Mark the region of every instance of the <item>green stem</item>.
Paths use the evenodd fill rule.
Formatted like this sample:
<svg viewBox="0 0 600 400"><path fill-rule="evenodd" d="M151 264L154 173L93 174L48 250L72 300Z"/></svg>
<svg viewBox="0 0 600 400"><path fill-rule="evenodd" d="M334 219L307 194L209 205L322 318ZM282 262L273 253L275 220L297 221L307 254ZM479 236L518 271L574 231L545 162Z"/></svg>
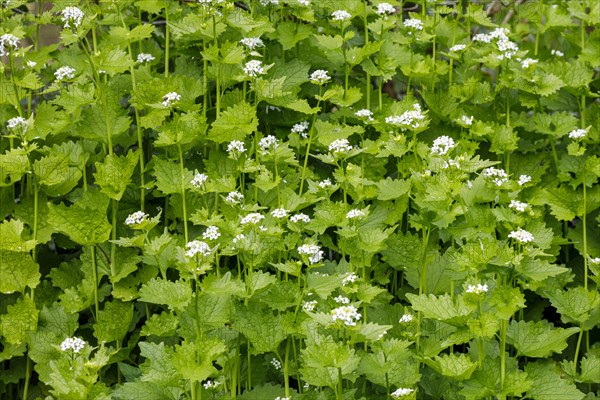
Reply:
<svg viewBox="0 0 600 400"><path fill-rule="evenodd" d="M285 396L286 398L290 398L289 376L289 356L290 344L290 340L293 340L293 336L287 340L286 345L284 363L283 371L284 377L285 392Z"/></svg>
<svg viewBox="0 0 600 400"><path fill-rule="evenodd" d="M336 394L336 400L342 400L343 396L343 385L342 370L339 366L338 369L338 384Z"/></svg>
<svg viewBox="0 0 600 400"><path fill-rule="evenodd" d="M303 165L301 178L299 194L302 195L303 191L304 184L306 176L307 167L310 150L312 142L314 129L314 125L316 120L316 114L314 114L309 132L309 136L305 155ZM321 97L321 86L319 89L319 97ZM320 104L320 99L317 103L317 109Z"/></svg>
<svg viewBox="0 0 600 400"><path fill-rule="evenodd" d="M583 324L581 324L576 346L574 358L574 365L575 371L577 371L579 362L579 356L584 330Z"/></svg>
<svg viewBox="0 0 600 400"><path fill-rule="evenodd" d="M95 317L97 321L99 313L99 307L98 286L99 282L98 281L98 272L96 258L96 249L95 245L92 245L90 250L91 250L92 265L92 269L94 284L94 295Z"/></svg>
<svg viewBox="0 0 600 400"><path fill-rule="evenodd" d="M587 195L586 174L584 168L583 173L583 213L582 217L583 229L583 247L584 269L584 288L587 292L588 286L588 265L587 226Z"/></svg>
<svg viewBox="0 0 600 400"><path fill-rule="evenodd" d="M180 144L178 144L179 161L180 167L181 185L182 207L183 218L184 232L185 242L187 243L189 242L189 238L187 222L187 210L185 188L185 174L183 160L183 156L182 149Z"/></svg>
<svg viewBox="0 0 600 400"><path fill-rule="evenodd" d="M111 238L113 242L111 242L111 258L110 263L111 279L111 283L116 274L115 264L116 262L116 245L114 242L117 238L117 221L118 201L112 198L111 203L111 213L112 225ZM113 286L114 289L114 283Z"/></svg>
<svg viewBox="0 0 600 400"><path fill-rule="evenodd" d="M165 67L164 73L164 77L167 78L169 77L169 61L170 39L169 16L169 1L167 1L165 7L165 52L164 69Z"/></svg>
<svg viewBox="0 0 600 400"><path fill-rule="evenodd" d="M506 373L506 342L507 324L507 320L501 319L500 338L500 390L504 389L504 385Z"/></svg>

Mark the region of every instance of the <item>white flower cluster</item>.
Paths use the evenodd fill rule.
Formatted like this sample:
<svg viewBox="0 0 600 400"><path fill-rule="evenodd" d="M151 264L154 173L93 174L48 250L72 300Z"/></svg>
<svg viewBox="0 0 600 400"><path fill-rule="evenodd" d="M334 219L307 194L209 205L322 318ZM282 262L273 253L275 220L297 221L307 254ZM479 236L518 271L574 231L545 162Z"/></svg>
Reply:
<svg viewBox="0 0 600 400"><path fill-rule="evenodd" d="M473 123L474 116L466 116L464 115L459 118L458 122L464 124L462 125L471 126Z"/></svg>
<svg viewBox="0 0 600 400"><path fill-rule="evenodd" d="M7 128L10 129L14 129L20 126L24 133L27 129L27 121L25 118L18 116L20 117L15 117L8 120L7 123Z"/></svg>
<svg viewBox="0 0 600 400"><path fill-rule="evenodd" d="M310 263L313 264L320 262L322 260L324 252L321 249L321 247L313 244L303 244L296 249L300 255L307 255Z"/></svg>
<svg viewBox="0 0 600 400"><path fill-rule="evenodd" d="M402 130L409 128L417 129L419 126L421 121L425 119L425 115L422 113L421 104L415 103L412 110L404 112L401 116L391 116L385 118L385 122L389 124L399 126Z"/></svg>
<svg viewBox="0 0 600 400"><path fill-rule="evenodd" d="M203 387L207 390L213 389L216 388L221 385L221 382L208 380L203 384Z"/></svg>
<svg viewBox="0 0 600 400"><path fill-rule="evenodd" d="M26 65L31 68L34 68L37 64L37 62L30 60L26 62Z"/></svg>
<svg viewBox="0 0 600 400"><path fill-rule="evenodd" d="M74 78L74 74L76 71L75 69L68 66L64 66L57 69L54 74L57 81L61 81L65 79L72 79Z"/></svg>
<svg viewBox="0 0 600 400"><path fill-rule="evenodd" d="M413 320L413 316L410 314L405 314L400 318L399 323L409 323Z"/></svg>
<svg viewBox="0 0 600 400"><path fill-rule="evenodd" d="M564 53L562 51L558 50L556 50L552 49L551 51L551 55L554 55L558 57L564 57Z"/></svg>
<svg viewBox="0 0 600 400"><path fill-rule="evenodd" d="M309 216L303 213L299 213L290 217L290 221L294 222L295 223L302 222L307 223L311 220Z"/></svg>
<svg viewBox="0 0 600 400"><path fill-rule="evenodd" d="M290 211L283 208L277 208L272 211L271 214L274 218L282 219L286 217Z"/></svg>
<svg viewBox="0 0 600 400"><path fill-rule="evenodd" d="M497 169L493 167L490 167L483 170L483 175L488 178L492 179L492 180L496 186L500 186L508 181L508 176L504 170L502 169Z"/></svg>
<svg viewBox="0 0 600 400"><path fill-rule="evenodd" d="M144 53L139 53L137 57L137 62L143 64L143 63L147 63L155 60L155 58L152 54Z"/></svg>
<svg viewBox="0 0 600 400"><path fill-rule="evenodd" d="M174 92L169 92L163 96L163 100L162 103L164 107L170 107L172 104L181 100L181 96L178 93Z"/></svg>
<svg viewBox="0 0 600 400"><path fill-rule="evenodd" d="M273 400L291 400L291 398L289 397L282 397L278 396Z"/></svg>
<svg viewBox="0 0 600 400"><path fill-rule="evenodd" d="M259 0L260 4L265 7L271 4L273 5L277 5L279 4L279 0Z"/></svg>
<svg viewBox="0 0 600 400"><path fill-rule="evenodd" d="M309 79L311 83L319 85L323 85L331 80L331 78L326 70L316 70L310 75Z"/></svg>
<svg viewBox="0 0 600 400"><path fill-rule="evenodd" d="M578 129L571 131L568 135L568 137L571 139L580 139L586 136L587 132L587 130L585 129Z"/></svg>
<svg viewBox="0 0 600 400"><path fill-rule="evenodd" d="M244 200L244 196L240 193L235 191L233 192L229 192L225 199L226 202L233 205L234 204L239 204Z"/></svg>
<svg viewBox="0 0 600 400"><path fill-rule="evenodd" d="M537 64L538 62L538 60L530 58L525 58L527 59L521 60L521 65L523 69L527 69L533 65Z"/></svg>
<svg viewBox="0 0 600 400"><path fill-rule="evenodd" d="M318 302L315 300L313 300L311 301L304 302L302 307L304 311L309 312L315 311L314 310Z"/></svg>
<svg viewBox="0 0 600 400"><path fill-rule="evenodd" d="M231 155L233 151L233 153L244 153L246 150L244 142L238 140L234 140L229 143L227 148L227 152Z"/></svg>
<svg viewBox="0 0 600 400"><path fill-rule="evenodd" d="M346 215L346 218L349 219L362 219L365 215L365 214L362 210L356 209L352 209L354 210L350 210Z"/></svg>
<svg viewBox="0 0 600 400"><path fill-rule="evenodd" d="M466 288L466 293L472 293L478 295L488 292L488 285L486 284L479 284L475 285L468 285L467 290Z"/></svg>
<svg viewBox="0 0 600 400"><path fill-rule="evenodd" d="M258 144L261 149L263 154L267 153L269 151L278 147L278 140L275 136L271 135L268 135L260 140Z"/></svg>
<svg viewBox="0 0 600 400"><path fill-rule="evenodd" d="M262 64L262 62L258 60L249 60L245 65L243 69L245 74L251 77L256 77L265 73Z"/></svg>
<svg viewBox="0 0 600 400"><path fill-rule="evenodd" d="M221 236L219 228L216 226L210 225L212 226L208 226L202 236L204 240L216 240Z"/></svg>
<svg viewBox="0 0 600 400"><path fill-rule="evenodd" d="M414 389L408 388L400 388L390 394L392 397L397 398L398 398L410 395L411 394L414 392Z"/></svg>
<svg viewBox="0 0 600 400"><path fill-rule="evenodd" d="M333 153L347 153L351 151L353 147L350 145L348 140L346 139L335 139L329 146L329 151Z"/></svg>
<svg viewBox="0 0 600 400"><path fill-rule="evenodd" d="M335 296L334 300L336 303L341 304L349 304L350 302L350 301L347 297L340 295L336 297Z"/></svg>
<svg viewBox="0 0 600 400"><path fill-rule="evenodd" d="M383 3L378 3L376 12L378 15L385 16L392 14L393 14L397 11L396 10L394 6L388 3L383 2Z"/></svg>
<svg viewBox="0 0 600 400"><path fill-rule="evenodd" d="M8 55L10 51L9 46L13 50L17 49L19 44L19 40L15 35L9 34L4 34L0 36L0 56L4 56Z"/></svg>
<svg viewBox="0 0 600 400"><path fill-rule="evenodd" d="M280 370L282 368L282 364L281 363L278 359L274 358L270 362L276 370Z"/></svg>
<svg viewBox="0 0 600 400"><path fill-rule="evenodd" d="M75 353L78 353L85 347L86 343L85 341L77 337L69 337L71 338L66 338L61 344L60 346L62 351L66 351L71 350Z"/></svg>
<svg viewBox="0 0 600 400"><path fill-rule="evenodd" d="M509 208L514 209L515 209L520 212L524 212L526 209L528 205L527 203L518 201L519 200L511 200L510 205L509 203Z"/></svg>
<svg viewBox="0 0 600 400"><path fill-rule="evenodd" d="M126 218L125 223L127 225L138 225L146 221L149 216L149 215L145 213L142 211L138 211L131 214Z"/></svg>
<svg viewBox="0 0 600 400"><path fill-rule="evenodd" d="M529 232L520 228L516 231L511 231L508 237L516 240L521 243L527 243L535 241L533 235Z"/></svg>
<svg viewBox="0 0 600 400"><path fill-rule="evenodd" d="M440 136L434 140L433 145L431 149L431 153L433 154L442 156L448 153L451 149L455 147L455 143L453 139L447 136Z"/></svg>
<svg viewBox="0 0 600 400"><path fill-rule="evenodd" d="M457 52L462 51L466 48L466 44L457 44L449 48L449 52Z"/></svg>
<svg viewBox="0 0 600 400"><path fill-rule="evenodd" d="M351 14L344 10L338 10L333 12L332 12L331 16L334 21L344 21L348 20L352 18Z"/></svg>
<svg viewBox="0 0 600 400"><path fill-rule="evenodd" d="M423 22L419 19L412 18L404 20L404 25L405 27L420 31L423 30Z"/></svg>
<svg viewBox="0 0 600 400"><path fill-rule="evenodd" d="M330 179L328 178L324 180L319 182L318 185L320 188L325 189L332 186L332 183Z"/></svg>
<svg viewBox="0 0 600 400"><path fill-rule="evenodd" d="M76 29L80 26L82 21L84 17L84 14L82 10L76 7L71 6L64 9L61 11L62 16L61 18L64 23L64 28L71 28L70 23L72 22Z"/></svg>
<svg viewBox="0 0 600 400"><path fill-rule="evenodd" d="M532 177L528 175L520 175L519 180L518 178L518 183L521 187L532 180Z"/></svg>
<svg viewBox="0 0 600 400"><path fill-rule="evenodd" d="M308 121L303 121L301 122L293 125L291 132L296 133L297 133L304 138L308 137L307 136L307 131L309 127L309 125Z"/></svg>
<svg viewBox="0 0 600 400"><path fill-rule="evenodd" d="M360 118L365 118L369 121L373 121L373 117L372 119L373 112L367 109L362 109L355 112L355 115ZM388 4L386 3L381 3L384 4Z"/></svg>
<svg viewBox="0 0 600 400"><path fill-rule="evenodd" d="M192 241L186 244L187 251L186 252L186 256L191 258L198 254L205 256L209 255L211 251L210 246L205 242L197 240Z"/></svg>
<svg viewBox="0 0 600 400"><path fill-rule="evenodd" d="M518 46L514 42L510 41L507 35L509 29L503 28L498 28L488 34L478 34L473 37L473 41L486 43L490 43L495 39L497 48L502 54L497 57L501 60L505 58L509 59L513 57L518 50Z"/></svg>
<svg viewBox="0 0 600 400"><path fill-rule="evenodd" d="M241 225L251 224L255 225L265 218L264 216L258 213L251 213L241 219L240 224L243 224Z"/></svg>
<svg viewBox="0 0 600 400"><path fill-rule="evenodd" d="M249 38L244 38L240 40L240 43L250 49L253 50L264 46L264 44L260 37L247 37Z"/></svg>
<svg viewBox="0 0 600 400"><path fill-rule="evenodd" d="M243 234L238 234L240 235L235 236L232 241L235 245L236 244L242 240L246 238L247 237Z"/></svg>
<svg viewBox="0 0 600 400"><path fill-rule="evenodd" d="M355 283L359 278L357 274L353 273L349 273L342 281L342 286L346 286L351 283Z"/></svg>
<svg viewBox="0 0 600 400"><path fill-rule="evenodd" d="M206 174L202 173L197 173L191 181L192 186L196 187L194 188L199 188L208 180L208 176Z"/></svg>
<svg viewBox="0 0 600 400"><path fill-rule="evenodd" d="M343 322L347 326L356 326L356 321L360 320L362 316L354 306L350 305L348 306L341 306L332 310L331 311L331 316L333 321L335 322L339 320Z"/></svg>

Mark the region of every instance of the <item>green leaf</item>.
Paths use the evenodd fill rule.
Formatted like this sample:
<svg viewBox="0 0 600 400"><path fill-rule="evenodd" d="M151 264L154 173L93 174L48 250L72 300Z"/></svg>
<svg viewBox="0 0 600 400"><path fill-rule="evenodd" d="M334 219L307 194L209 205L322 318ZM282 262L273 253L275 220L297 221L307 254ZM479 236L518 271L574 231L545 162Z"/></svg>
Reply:
<svg viewBox="0 0 600 400"><path fill-rule="evenodd" d="M461 354L457 355L453 353L435 357L434 360L425 360L425 362L441 374L455 380L460 381L469 379L477 367L477 363L472 362L467 354Z"/></svg>
<svg viewBox="0 0 600 400"><path fill-rule="evenodd" d="M377 198L382 201L395 200L407 194L410 190L411 186L411 182L402 179L398 180L394 180L389 177L376 183L377 187Z"/></svg>
<svg viewBox="0 0 600 400"><path fill-rule="evenodd" d="M528 376L532 381L532 388L526 392L527 397L536 400L581 400L586 396L576 388L575 384L567 380L562 378L558 367L553 362L545 361L534 362L536 363L529 362L524 369Z"/></svg>
<svg viewBox="0 0 600 400"><path fill-rule="evenodd" d="M16 292L23 292L26 287L35 288L39 283L41 276L38 264L34 262L30 254L26 252L17 252L0 250L0 292L8 294Z"/></svg>
<svg viewBox="0 0 600 400"><path fill-rule="evenodd" d="M18 344L26 342L29 334L37 330L38 317L38 313L34 304L30 297L26 296L18 300L15 304L7 307L7 313L0 316L0 336L5 337L6 343L13 344Z"/></svg>
<svg viewBox="0 0 600 400"><path fill-rule="evenodd" d="M20 149L12 149L3 154L0 154L0 187L6 186L10 186L14 183L20 180L23 175L28 171L28 156Z"/></svg>
<svg viewBox="0 0 600 400"><path fill-rule="evenodd" d="M565 329L561 328L554 328L548 323L544 321L534 322L517 321L513 320L508 327L507 332L507 343L513 345L517 350L519 355L523 356L541 358L550 356L553 352L558 353L562 352L567 346L566 339L575 333L579 332L580 328L574 327Z"/></svg>
<svg viewBox="0 0 600 400"><path fill-rule="evenodd" d="M450 295L446 294L437 297L431 294L418 296L414 294L409 293L405 295L411 303L414 310L423 312L424 317L442 321L456 326L460 326L464 324L475 310L474 306L465 302L462 296L456 296L454 301Z"/></svg>
<svg viewBox="0 0 600 400"><path fill-rule="evenodd" d="M179 400L183 394L182 389L174 387L169 387L151 382L138 381L134 382L127 382L116 389L113 395L116 400ZM149 0L145 0L146 3Z"/></svg>
<svg viewBox="0 0 600 400"><path fill-rule="evenodd" d="M191 189L191 182L195 174L184 167L183 170L184 177L181 176L181 166L174 162L158 158L154 160L154 175L156 178L156 186L159 191L166 195L175 193L180 194L182 191L182 184L184 189Z"/></svg>
<svg viewBox="0 0 600 400"><path fill-rule="evenodd" d="M134 152L129 152L125 157L121 157L114 154L107 155L103 162L96 162L96 172L94 175L96 182L101 188L102 192L112 199L120 201L127 187L131 181L131 177L139 159L139 151Z"/></svg>
<svg viewBox="0 0 600 400"><path fill-rule="evenodd" d="M139 367L143 374L141 380L145 382L150 382L160 384L164 387L167 386L178 386L181 377L173 364L174 350L169 346L167 346L162 342L158 344L147 342L139 342L138 345L141 350L140 355L146 359Z"/></svg>
<svg viewBox="0 0 600 400"><path fill-rule="evenodd" d="M95 63L98 71L102 71L111 76L121 73L129 69L134 64L128 53L119 48L108 48L104 47L100 53L96 58Z"/></svg>
<svg viewBox="0 0 600 400"><path fill-rule="evenodd" d="M168 305L170 310L181 311L189 304L192 298L192 291L189 285L181 281L176 281L174 282L158 278L155 278L144 284L140 290L140 300L150 303L157 304L163 304Z"/></svg>
<svg viewBox="0 0 600 400"><path fill-rule="evenodd" d="M50 196L58 196L67 194L77 185L82 176L81 169L81 164L83 160L83 154L81 146L71 141L56 145L51 148L43 148L49 155L35 161L33 167L34 172L39 182L45 191Z"/></svg>
<svg viewBox="0 0 600 400"><path fill-rule="evenodd" d="M109 239L112 226L108 223L106 215L108 207L109 199L103 194L92 190L84 191L81 197L72 205L68 207L62 204L56 205L48 202L48 217L50 224L54 226L57 231L69 236L70 239L82 245L90 245L103 242Z"/></svg>
<svg viewBox="0 0 600 400"><path fill-rule="evenodd" d="M24 226L23 222L17 219L12 219L9 221L3 221L0 225L0 251L28 252L35 248L36 244L35 240L24 240L22 237Z"/></svg>
<svg viewBox="0 0 600 400"><path fill-rule="evenodd" d="M561 316L561 320L566 323L576 323L581 325L588 321L592 313L600 304L600 296L597 290L589 291L579 285L578 287L570 288L564 291L560 289L550 292L546 292L545 295L550 301L553 307L555 307Z"/></svg>
<svg viewBox="0 0 600 400"><path fill-rule="evenodd" d="M241 102L233 106L222 112L212 124L211 128L208 134L209 139L217 143L229 142L235 140L243 140L252 133L255 132L258 126L258 122L255 110L251 105L245 102Z"/></svg>
<svg viewBox="0 0 600 400"><path fill-rule="evenodd" d="M101 342L109 343L114 341L121 342L127 333L133 317L133 303L126 303L116 300L109 302L105 302L103 310L99 311L96 322L94 325L94 336Z"/></svg>
<svg viewBox="0 0 600 400"><path fill-rule="evenodd" d="M251 352L254 354L260 354L276 350L281 342L286 338L286 333L283 328L280 315L275 316L270 309L253 303L251 306L241 306L235 310L234 318L233 329L245 336L251 344L252 348Z"/></svg>
<svg viewBox="0 0 600 400"><path fill-rule="evenodd" d="M83 138L101 142L107 145L109 133L113 138L113 143L116 136L128 131L131 126L131 120L125 111L113 103L109 104L96 103L92 106L87 108L82 111L80 121L77 127L77 134ZM115 90L108 87L103 90Z"/></svg>
<svg viewBox="0 0 600 400"><path fill-rule="evenodd" d="M148 319L146 321L140 332L140 335L145 336L155 335L156 336L163 336L163 337L175 335L178 324L178 320L176 316L167 312L163 312L159 314L154 314Z"/></svg>
<svg viewBox="0 0 600 400"><path fill-rule="evenodd" d="M600 356L597 351L595 354L590 351L581 361L581 373L580 377L581 381L591 383L597 383L598 379L600 375Z"/></svg>
<svg viewBox="0 0 600 400"><path fill-rule="evenodd" d="M381 386L393 385L399 387L413 387L419 380L420 376L415 368L406 368L405 365L410 365L415 362L414 355L408 347L412 342L403 341L396 339L390 339L382 342L369 353L363 355L358 368L357 373L364 374L369 381Z"/></svg>
<svg viewBox="0 0 600 400"><path fill-rule="evenodd" d="M191 381L202 382L212 375L216 375L219 371L212 365L219 355L225 352L227 348L221 340L214 338L207 338L203 340L194 342L185 341L180 345L175 347L175 351L173 357L173 364L182 377Z"/></svg>

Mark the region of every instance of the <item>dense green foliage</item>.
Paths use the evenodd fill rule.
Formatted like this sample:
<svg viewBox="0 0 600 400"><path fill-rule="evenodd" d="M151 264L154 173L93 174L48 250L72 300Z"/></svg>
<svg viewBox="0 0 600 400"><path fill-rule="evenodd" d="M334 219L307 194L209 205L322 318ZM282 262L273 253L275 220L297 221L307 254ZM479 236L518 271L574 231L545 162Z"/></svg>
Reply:
<svg viewBox="0 0 600 400"><path fill-rule="evenodd" d="M349 0L198 0L124 0L91 2L10 0L0 3L0 396L7 399L243 399L247 400L458 399L594 400L600 378L600 183L600 1L443 1L393 2Z"/></svg>

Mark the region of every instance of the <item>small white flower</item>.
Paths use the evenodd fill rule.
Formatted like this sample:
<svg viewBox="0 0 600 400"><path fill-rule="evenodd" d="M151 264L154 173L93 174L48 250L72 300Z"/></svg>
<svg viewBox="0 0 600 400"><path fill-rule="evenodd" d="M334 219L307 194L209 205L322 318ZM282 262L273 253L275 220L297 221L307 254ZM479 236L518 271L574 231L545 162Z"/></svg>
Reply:
<svg viewBox="0 0 600 400"><path fill-rule="evenodd" d="M174 92L170 92L163 96L163 100L162 103L164 107L170 107L172 104L181 100L181 96L178 93Z"/></svg>
<svg viewBox="0 0 600 400"><path fill-rule="evenodd" d="M346 215L346 218L349 219L362 219L365 215L364 211L356 209L352 209L354 210L350 210Z"/></svg>
<svg viewBox="0 0 600 400"><path fill-rule="evenodd" d="M218 226L214 226L210 225L212 226L208 226L203 234L203 239L208 240L217 240L221 235Z"/></svg>
<svg viewBox="0 0 600 400"><path fill-rule="evenodd" d="M11 130L20 127L24 134L27 130L27 121L25 118L18 116L20 117L15 117L8 120L7 123L7 128Z"/></svg>
<svg viewBox="0 0 600 400"><path fill-rule="evenodd" d="M378 3L376 13L379 15L383 16L387 15L394 14L396 11L395 7L388 3L383 2L385 3Z"/></svg>
<svg viewBox="0 0 600 400"><path fill-rule="evenodd" d="M309 127L309 125L308 121L303 121L292 126L291 132L296 133L297 133L304 138L307 138L307 131Z"/></svg>
<svg viewBox="0 0 600 400"><path fill-rule="evenodd" d="M458 122L464 124L462 125L471 126L473 123L474 117L472 116L466 116L464 115L459 118Z"/></svg>
<svg viewBox="0 0 600 400"><path fill-rule="evenodd" d="M137 62L140 63L147 63L155 60L155 58L152 54L144 53L140 53L137 57Z"/></svg>
<svg viewBox="0 0 600 400"><path fill-rule="evenodd" d="M348 140L346 139L335 139L329 146L329 151L333 153L347 153L351 151L353 147L350 145Z"/></svg>
<svg viewBox="0 0 600 400"><path fill-rule="evenodd" d="M279 4L279 0L259 0L260 4L265 7L271 4L273 5L277 5Z"/></svg>
<svg viewBox="0 0 600 400"><path fill-rule="evenodd" d="M353 273L349 273L342 281L342 286L346 286L351 283L355 283L359 278L357 274Z"/></svg>
<svg viewBox="0 0 600 400"><path fill-rule="evenodd" d="M467 290L466 288L466 293L472 293L478 295L485 293L488 291L488 285L486 284L478 284L476 285L468 285Z"/></svg>
<svg viewBox="0 0 600 400"><path fill-rule="evenodd" d="M328 178L324 180L319 182L318 185L320 188L325 189L332 186L332 183L330 179Z"/></svg>
<svg viewBox="0 0 600 400"><path fill-rule="evenodd" d="M280 370L282 368L282 364L281 363L278 359L274 358L270 362L276 370Z"/></svg>
<svg viewBox="0 0 600 400"><path fill-rule="evenodd" d="M187 243L186 246L187 249L186 254L187 257L191 258L198 254L205 256L209 255L211 251L210 246L206 242L195 240L194 241Z"/></svg>
<svg viewBox="0 0 600 400"><path fill-rule="evenodd" d="M352 18L351 14L344 10L337 10L332 13L331 16L334 21L340 21L340 22L348 20Z"/></svg>
<svg viewBox="0 0 600 400"><path fill-rule="evenodd" d="M335 296L334 300L336 303L341 304L349 304L350 302L350 301L347 297L340 295L336 297Z"/></svg>
<svg viewBox="0 0 600 400"><path fill-rule="evenodd" d="M291 400L291 398L289 397L281 397L279 396L274 399L275 400Z"/></svg>
<svg viewBox="0 0 600 400"><path fill-rule="evenodd" d="M424 120L425 116L422 112L421 107L417 102L413 106L413 110L406 111L400 116L391 116L385 118L385 122L392 125L399 126L403 130L410 128L415 129L419 128L420 122Z"/></svg>
<svg viewBox="0 0 600 400"><path fill-rule="evenodd" d="M564 53L562 51L558 50L551 49L551 54L556 56L559 57L564 57Z"/></svg>
<svg viewBox="0 0 600 400"><path fill-rule="evenodd" d="M373 121L372 114L373 116L373 112L367 109L362 109L355 112L355 115L360 118L365 118L369 121ZM382 3L385 4L387 3Z"/></svg>
<svg viewBox="0 0 600 400"><path fill-rule="evenodd" d="M252 77L256 77L265 73L262 64L262 62L258 60L252 60L248 62L247 62L244 67L244 73L249 76Z"/></svg>
<svg viewBox="0 0 600 400"><path fill-rule="evenodd" d="M413 316L410 314L405 314L400 318L399 323L409 323L413 320Z"/></svg>
<svg viewBox="0 0 600 400"><path fill-rule="evenodd" d="M319 246L312 244L305 244L298 247L297 250L300 255L307 255L309 260L310 264L314 264L321 261L324 253Z"/></svg>
<svg viewBox="0 0 600 400"><path fill-rule="evenodd" d="M420 19L410 18L412 19L408 19L404 20L404 26L408 28L411 28L418 31L423 30L423 23Z"/></svg>
<svg viewBox="0 0 600 400"><path fill-rule="evenodd" d="M310 222L311 218L307 215L302 213L298 213L290 217L290 221L294 222L295 223L302 222L306 223Z"/></svg>
<svg viewBox="0 0 600 400"><path fill-rule="evenodd" d="M242 240L246 238L244 234L240 234L236 236L235 236L232 241L235 245L236 244Z"/></svg>
<svg viewBox="0 0 600 400"><path fill-rule="evenodd" d="M57 69L54 74L57 81L61 81L65 79L72 79L74 78L74 74L76 71L75 69L68 66L64 66Z"/></svg>
<svg viewBox="0 0 600 400"><path fill-rule="evenodd" d="M523 69L527 69L533 65L537 64L538 62L538 60L530 58L527 58L521 61L521 65Z"/></svg>
<svg viewBox="0 0 600 400"><path fill-rule="evenodd" d="M62 16L61 18L64 23L64 28L70 28L70 22L77 28L79 27L84 17L84 14L82 10L76 7L67 7L61 11Z"/></svg>
<svg viewBox="0 0 600 400"><path fill-rule="evenodd" d="M221 382L208 380L203 384L203 387L207 390L213 389L221 385Z"/></svg>
<svg viewBox="0 0 600 400"><path fill-rule="evenodd" d="M518 183L521 187L532 180L532 177L528 175L520 175L519 180L518 178Z"/></svg>
<svg viewBox="0 0 600 400"><path fill-rule="evenodd" d="M191 181L192 186L194 186L196 188L201 188L208 179L208 177L206 174L202 173L197 173Z"/></svg>
<svg viewBox="0 0 600 400"><path fill-rule="evenodd" d="M585 129L575 129L568 134L568 137L572 139L580 139L586 136L587 132L587 130Z"/></svg>
<svg viewBox="0 0 600 400"><path fill-rule="evenodd" d="M276 137L272 135L268 135L260 140L258 144L261 149L263 154L267 153L268 151L273 150L277 147L278 147L278 140Z"/></svg>
<svg viewBox="0 0 600 400"><path fill-rule="evenodd" d="M231 155L233 154L231 153L244 153L246 150L244 142L238 140L234 140L229 143L227 148L227 152Z"/></svg>
<svg viewBox="0 0 600 400"><path fill-rule="evenodd" d="M509 208L514 209L515 209L520 212L524 212L526 209L528 205L527 203L518 201L516 200L511 200L510 205L509 203Z"/></svg>
<svg viewBox="0 0 600 400"><path fill-rule="evenodd" d="M592 263L590 264L596 265L600 264L600 257L591 258L590 256L589 262Z"/></svg>
<svg viewBox="0 0 600 400"><path fill-rule="evenodd" d="M275 218L281 219L287 217L289 211L283 208L276 208L278 209L274 209L271 213L271 215Z"/></svg>
<svg viewBox="0 0 600 400"><path fill-rule="evenodd" d="M11 50L6 48L12 48L12 52L18 48L19 44L19 37L18 39L15 35L9 34L4 34L0 36L0 56L4 56L8 55Z"/></svg>
<svg viewBox="0 0 600 400"><path fill-rule="evenodd" d="M258 213L251 213L241 219L240 224L242 225L251 224L255 225L265 218L264 216Z"/></svg>
<svg viewBox="0 0 600 400"><path fill-rule="evenodd" d="M246 47L252 50L253 50L257 48L263 47L264 45L263 41L258 37L247 37L249 38L244 38L240 40L240 43Z"/></svg>
<svg viewBox="0 0 600 400"><path fill-rule="evenodd" d="M311 74L309 79L311 83L319 85L323 85L331 80L331 78L326 70L316 70Z"/></svg>
<svg viewBox="0 0 600 400"><path fill-rule="evenodd" d="M487 34L483 34L481 33L475 35L472 40L476 42L490 43L492 40L493 39L491 35Z"/></svg>
<svg viewBox="0 0 600 400"><path fill-rule="evenodd" d="M490 167L483 170L483 174L484 176L489 178L493 181L496 186L500 186L508 181L508 176L504 170L502 169L497 169L493 167Z"/></svg>
<svg viewBox="0 0 600 400"><path fill-rule="evenodd" d="M148 219L149 215L145 213L142 211L138 211L131 214L126 218L125 223L127 225L138 225L144 222Z"/></svg>
<svg viewBox="0 0 600 400"><path fill-rule="evenodd" d="M411 394L414 392L414 389L408 388L400 388L390 394L392 395L391 396L398 399L398 398L410 395Z"/></svg>
<svg viewBox="0 0 600 400"><path fill-rule="evenodd" d="M61 344L60 346L62 351L65 352L71 349L74 353L78 353L85 347L86 343L86 342L80 338L76 337L69 337L71 338L66 338Z"/></svg>
<svg viewBox="0 0 600 400"><path fill-rule="evenodd" d="M26 65L31 68L34 68L37 64L37 62L30 60L26 62Z"/></svg>
<svg viewBox="0 0 600 400"><path fill-rule="evenodd" d="M229 192L226 198L225 199L226 202L233 205L234 204L240 204L244 199L244 197L241 193L233 191L235 192Z"/></svg>
<svg viewBox="0 0 600 400"><path fill-rule="evenodd" d="M333 322L341 321L347 326L356 326L356 321L360 320L362 316L354 306L350 305L348 306L341 306L332 310L331 311L331 315Z"/></svg>
<svg viewBox="0 0 600 400"><path fill-rule="evenodd" d="M532 234L527 231L520 228L516 231L511 231L509 235L508 236L509 238L513 238L519 242L522 243L526 243L533 242L534 238Z"/></svg>
<svg viewBox="0 0 600 400"><path fill-rule="evenodd" d="M449 48L449 52L458 52L462 51L466 48L466 44L457 44Z"/></svg>
<svg viewBox="0 0 600 400"><path fill-rule="evenodd" d="M314 300L310 301L304 302L302 307L304 311L309 312L315 311L314 310L315 308L318 303L316 300Z"/></svg>
<svg viewBox="0 0 600 400"><path fill-rule="evenodd" d="M440 136L434 140L433 145L431 149L431 153L442 156L448 153L451 149L455 147L455 144L453 139L447 136Z"/></svg>

